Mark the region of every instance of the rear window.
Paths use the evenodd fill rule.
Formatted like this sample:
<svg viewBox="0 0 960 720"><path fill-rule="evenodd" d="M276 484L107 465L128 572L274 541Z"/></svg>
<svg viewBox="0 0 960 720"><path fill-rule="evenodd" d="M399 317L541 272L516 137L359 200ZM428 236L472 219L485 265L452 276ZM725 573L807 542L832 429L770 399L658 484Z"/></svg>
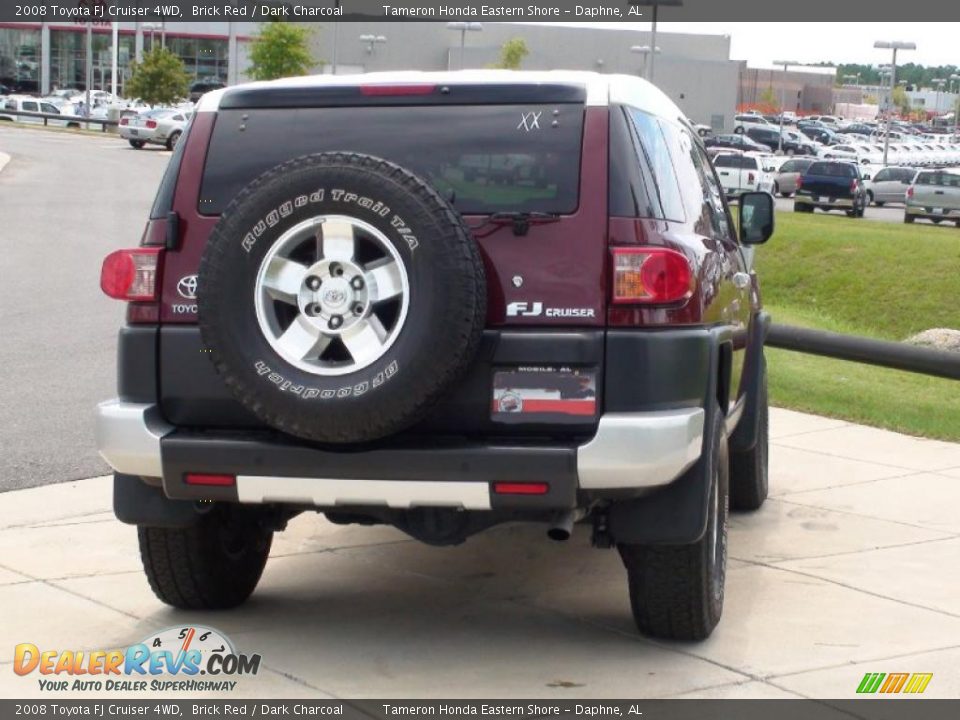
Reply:
<svg viewBox="0 0 960 720"><path fill-rule="evenodd" d="M815 176L838 177L852 178L856 177L856 168L851 165L843 163L828 163L818 162L813 164L807 169L807 174Z"/></svg>
<svg viewBox="0 0 960 720"><path fill-rule="evenodd" d="M758 169L757 160L752 157L727 155L715 157L714 164L715 167L721 167L745 169Z"/></svg>
<svg viewBox="0 0 960 720"><path fill-rule="evenodd" d="M812 164L812 161L793 160L789 160L780 167L780 173L803 172Z"/></svg>
<svg viewBox="0 0 960 720"><path fill-rule="evenodd" d="M937 172L923 172L918 175L916 182L917 185L930 185L944 187L960 188L960 174Z"/></svg>
<svg viewBox="0 0 960 720"><path fill-rule="evenodd" d="M569 103L553 105L511 105L368 107L220 110L210 144L201 188L200 209L203 214L218 215L247 184L276 165L303 155L334 151L356 152L377 156L401 165L428 181L463 214L487 214L504 211L570 213L577 209L584 109L582 104Z"/></svg>

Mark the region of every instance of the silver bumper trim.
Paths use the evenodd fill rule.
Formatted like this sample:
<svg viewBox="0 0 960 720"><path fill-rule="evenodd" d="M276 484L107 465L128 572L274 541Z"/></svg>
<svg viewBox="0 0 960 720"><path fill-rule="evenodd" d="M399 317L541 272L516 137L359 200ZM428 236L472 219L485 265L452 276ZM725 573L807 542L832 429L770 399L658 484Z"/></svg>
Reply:
<svg viewBox="0 0 960 720"><path fill-rule="evenodd" d="M705 413L701 408L670 411L602 415L595 438L578 448L577 467L580 488L588 490L649 488L667 485L676 479L698 459L702 449ZM380 504L395 508L405 508L424 505L461 507L465 509L490 509L489 490L487 483L458 482L281 478L261 476L238 476L240 501L256 503L276 501L304 501L319 505ZM100 404L97 409L96 434L100 455L116 472L147 477L162 477L161 439L175 428L162 419L157 406L112 400Z"/></svg>
<svg viewBox="0 0 960 720"><path fill-rule="evenodd" d="M409 481L280 477L239 475L236 481L239 502L258 504L276 502L298 503L323 507L348 506L384 506L394 509L408 509L416 507L448 507L467 510L491 510L490 487L486 482L429 481Z"/></svg>
<svg viewBox="0 0 960 720"><path fill-rule="evenodd" d="M591 441L579 448L577 464L580 488L590 490L645 488L666 485L676 479L698 459L702 451L705 412L701 408L684 410L636 413L608 414L601 417L597 434Z"/></svg>
<svg viewBox="0 0 960 720"><path fill-rule="evenodd" d="M128 403L115 399L98 404L96 419L96 440L100 455L116 472L145 477L162 477L162 470L160 440L174 428L163 420L156 405Z"/></svg>

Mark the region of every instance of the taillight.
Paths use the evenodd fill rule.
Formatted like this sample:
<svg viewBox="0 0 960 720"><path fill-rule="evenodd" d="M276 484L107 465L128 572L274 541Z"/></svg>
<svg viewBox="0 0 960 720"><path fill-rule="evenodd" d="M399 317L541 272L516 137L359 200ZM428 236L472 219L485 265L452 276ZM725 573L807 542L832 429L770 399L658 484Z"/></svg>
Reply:
<svg viewBox="0 0 960 720"><path fill-rule="evenodd" d="M549 484L540 482L497 482L493 484L494 493L502 495L546 495L549 491Z"/></svg>
<svg viewBox="0 0 960 720"><path fill-rule="evenodd" d="M748 173L748 184L753 184L755 181L755 176L753 172Z"/></svg>
<svg viewBox="0 0 960 720"><path fill-rule="evenodd" d="M153 129L157 127L157 122L154 120L148 120L146 123L146 128L151 129Z"/></svg>
<svg viewBox="0 0 960 720"><path fill-rule="evenodd" d="M120 119L119 124L119 125L124 126L128 125L129 121L129 117L124 117Z"/></svg>
<svg viewBox="0 0 960 720"><path fill-rule="evenodd" d="M906 197L909 198L913 198L914 194L914 187L910 186L906 192Z"/></svg>
<svg viewBox="0 0 960 720"><path fill-rule="evenodd" d="M802 188L803 182L803 178L802 176L798 176L796 182L796 189L798 190Z"/></svg>
<svg viewBox="0 0 960 720"><path fill-rule="evenodd" d="M156 301L159 288L158 278L162 248L139 247L135 249L119 250L107 255L102 264L100 285L103 292L111 298L135 302Z"/></svg>
<svg viewBox="0 0 960 720"><path fill-rule="evenodd" d="M612 249L613 261L613 293L612 302L616 304L638 303L653 304L665 304L686 300L691 296L694 285L693 271L687 257L669 248L640 248L616 248Z"/></svg>
<svg viewBox="0 0 960 720"><path fill-rule="evenodd" d="M436 85L426 84L386 84L382 85L365 85L360 87L361 94L367 96L393 96L416 95L427 95L432 93L436 89Z"/></svg>
<svg viewBox="0 0 960 720"><path fill-rule="evenodd" d="M222 474L187 473L185 476L185 482L189 485L214 486L232 486L236 484L236 479L234 475Z"/></svg>
<svg viewBox="0 0 960 720"><path fill-rule="evenodd" d="M855 178L851 183L850 188L851 193L855 193L858 189L858 182Z"/></svg>

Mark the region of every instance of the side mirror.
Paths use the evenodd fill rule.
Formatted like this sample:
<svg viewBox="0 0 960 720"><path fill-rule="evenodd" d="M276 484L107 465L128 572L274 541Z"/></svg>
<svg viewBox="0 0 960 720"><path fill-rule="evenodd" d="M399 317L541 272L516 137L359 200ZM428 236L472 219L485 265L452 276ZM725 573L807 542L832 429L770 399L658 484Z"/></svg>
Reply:
<svg viewBox="0 0 960 720"><path fill-rule="evenodd" d="M741 194L739 203L740 211L739 236L742 245L757 245L765 243L773 234L775 229L774 200L773 196L765 192L749 192Z"/></svg>

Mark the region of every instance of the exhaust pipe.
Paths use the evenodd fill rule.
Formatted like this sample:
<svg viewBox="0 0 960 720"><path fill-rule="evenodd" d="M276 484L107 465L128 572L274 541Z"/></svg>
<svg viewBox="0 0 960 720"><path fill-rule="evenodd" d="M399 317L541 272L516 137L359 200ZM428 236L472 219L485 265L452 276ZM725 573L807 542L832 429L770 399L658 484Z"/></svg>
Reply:
<svg viewBox="0 0 960 720"><path fill-rule="evenodd" d="M564 542L568 540L572 533L574 524L585 516L584 511L578 509L561 513L555 518L547 532L548 537L553 540L559 542Z"/></svg>

